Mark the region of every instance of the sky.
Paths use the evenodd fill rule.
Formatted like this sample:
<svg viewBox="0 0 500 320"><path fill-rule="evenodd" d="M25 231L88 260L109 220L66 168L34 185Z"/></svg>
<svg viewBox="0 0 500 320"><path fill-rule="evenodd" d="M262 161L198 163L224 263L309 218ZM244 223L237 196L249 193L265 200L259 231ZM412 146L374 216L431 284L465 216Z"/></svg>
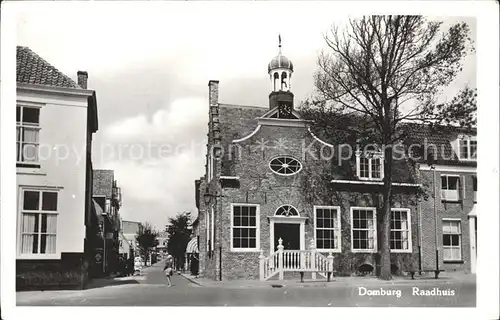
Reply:
<svg viewBox="0 0 500 320"><path fill-rule="evenodd" d="M120 212L123 219L151 223L158 229L163 229L169 218L188 210L196 217L194 180L204 175L206 135L208 131L208 80L220 80L220 102L268 107L269 83L266 64L277 54L278 34L281 34L284 55L291 59L294 65L292 88L296 104L313 93L313 75L318 54L325 46L323 35L334 23L342 25L347 21L347 15L338 10L335 2L324 2L319 4L246 2L242 3L179 2L169 3L157 2L53 3L40 5L28 2L18 7L17 44L30 48L61 71L75 80L77 71L83 70L89 73L88 88L96 91L98 104L99 130L94 136L93 157L94 169L115 169L115 178L122 188L123 206ZM464 68L455 81L443 94L443 99L451 100L455 93L466 84L475 88L476 82L476 56L472 55L464 59ZM476 27L474 18L448 17L429 17L443 22L443 30L460 21L466 21L471 28L474 40Z"/></svg>

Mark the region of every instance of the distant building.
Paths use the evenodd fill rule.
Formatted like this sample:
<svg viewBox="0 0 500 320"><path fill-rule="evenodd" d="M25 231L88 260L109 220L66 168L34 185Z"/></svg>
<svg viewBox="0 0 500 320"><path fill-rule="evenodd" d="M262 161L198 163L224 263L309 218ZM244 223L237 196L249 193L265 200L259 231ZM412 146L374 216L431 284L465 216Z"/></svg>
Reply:
<svg viewBox="0 0 500 320"><path fill-rule="evenodd" d="M169 237L167 232L163 231L164 232L160 232L157 238L158 242L158 244L156 248L156 252L160 254L166 254L168 250L168 241Z"/></svg>
<svg viewBox="0 0 500 320"><path fill-rule="evenodd" d="M100 238L99 244L95 246L95 258L92 265L93 269L95 275L112 273L117 271L118 264L119 248L120 217L119 212L122 202L122 196L121 189L114 178L114 171L98 169L93 171L93 200L97 206L101 209L101 214L99 218Z"/></svg>
<svg viewBox="0 0 500 320"><path fill-rule="evenodd" d="M123 258L127 260L132 257L133 257L133 247L129 240L128 240L120 230L118 240L119 238L119 253Z"/></svg>
<svg viewBox="0 0 500 320"><path fill-rule="evenodd" d="M93 215L92 208L92 135L98 130L96 92L87 88L88 73L81 71L77 73L78 83L62 73L29 48L18 46L16 71L17 89L16 120L17 126L16 143L17 191L19 202L17 213L16 286L18 290L34 288L40 289L54 287L83 287L87 281L90 257L87 239L88 230L92 228ZM74 150L84 150L83 158Z"/></svg>
<svg viewBox="0 0 500 320"><path fill-rule="evenodd" d="M131 245L131 246L134 251L134 255L136 256L140 255L138 244L136 240L136 236L139 231L142 227L141 223L139 222L125 220L121 220L121 230L124 237Z"/></svg>

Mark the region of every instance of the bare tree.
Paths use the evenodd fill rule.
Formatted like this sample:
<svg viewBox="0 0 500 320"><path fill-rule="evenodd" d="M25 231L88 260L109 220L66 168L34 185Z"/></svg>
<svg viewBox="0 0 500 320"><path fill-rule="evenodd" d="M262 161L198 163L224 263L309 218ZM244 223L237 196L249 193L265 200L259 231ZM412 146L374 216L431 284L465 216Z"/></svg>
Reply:
<svg viewBox="0 0 500 320"><path fill-rule="evenodd" d="M474 49L469 34L469 27L465 22L452 25L447 32L439 35L441 22L430 22L421 16L366 16L358 19L352 19L344 31L334 25L331 31L324 37L329 49L321 53L318 59L318 70L315 75L316 97L303 105L302 110L317 108L322 119L331 119L331 115L338 116L355 116L363 119L363 128L356 130L360 137L382 146L384 162L383 206L382 210L381 241L379 252L381 267L379 278L384 279L391 279L389 242L390 228L390 205L392 198L392 145L402 139L401 122L415 120L435 124L458 124L464 126L469 126L475 124L476 96L475 89L466 88L450 103L440 104L436 103L442 89L449 85L461 70L463 58Z"/></svg>

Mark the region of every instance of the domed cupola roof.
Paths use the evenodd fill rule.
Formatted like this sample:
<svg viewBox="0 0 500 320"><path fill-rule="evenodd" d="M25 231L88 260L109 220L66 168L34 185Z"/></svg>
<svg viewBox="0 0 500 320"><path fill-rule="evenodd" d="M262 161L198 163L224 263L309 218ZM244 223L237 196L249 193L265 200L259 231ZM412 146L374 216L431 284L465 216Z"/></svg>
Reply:
<svg viewBox="0 0 500 320"><path fill-rule="evenodd" d="M277 56L272 59L268 65L268 72L275 69L282 68L290 69L293 73L293 65L291 61L286 56L282 55L281 50L281 38L279 35L279 52Z"/></svg>
<svg viewBox="0 0 500 320"><path fill-rule="evenodd" d="M274 57L268 65L268 72L275 69L282 68L291 69L289 70L293 71L293 63L285 56L280 53L275 57Z"/></svg>

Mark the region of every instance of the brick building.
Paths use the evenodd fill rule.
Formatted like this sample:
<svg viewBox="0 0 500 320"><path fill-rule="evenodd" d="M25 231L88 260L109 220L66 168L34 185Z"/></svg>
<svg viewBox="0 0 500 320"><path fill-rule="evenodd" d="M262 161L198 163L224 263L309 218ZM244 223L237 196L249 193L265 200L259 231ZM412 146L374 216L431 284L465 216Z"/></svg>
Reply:
<svg viewBox="0 0 500 320"><path fill-rule="evenodd" d="M324 156L335 147L317 136L310 129L311 122L304 119L294 108L294 96L291 90L293 63L282 54L280 45L279 53L268 65L270 86L269 107L258 107L219 103L219 81L209 81L209 115L206 174L195 183L197 204L199 211L200 238L199 243L201 275L217 280L234 279L259 279L259 255L268 257L276 253L280 237L285 251L304 252L314 250L324 256L332 254L335 273L349 275L360 272L377 272L377 257L380 229L378 210L381 206L381 190L384 173L379 151L375 150L365 153L340 150L332 156ZM394 162L392 218L391 227L391 267L395 273L415 268L418 257L418 200L416 190L419 186L416 174L405 158ZM345 141L355 146L356 136Z"/></svg>
<svg viewBox="0 0 500 320"><path fill-rule="evenodd" d="M122 203L122 198L121 189L114 178L114 170L107 170L97 169L93 171L93 197L94 205L99 208L100 214L98 218L99 222L99 240L94 248L95 252L94 256L95 258L92 265L94 273L95 276L112 273L117 271L120 247L119 243L120 219L119 211Z"/></svg>
<svg viewBox="0 0 500 320"><path fill-rule="evenodd" d="M419 210L422 217L420 226L422 230L419 242L422 248L422 269L458 270L475 273L476 269L477 235L476 195L477 191L477 157L476 153L477 147L476 129L469 130L453 127L431 127L413 124L407 126L411 143L418 146L415 150L419 152L418 157L422 158L419 162L420 181L427 191L428 198L422 200ZM436 266L436 255L439 259Z"/></svg>

